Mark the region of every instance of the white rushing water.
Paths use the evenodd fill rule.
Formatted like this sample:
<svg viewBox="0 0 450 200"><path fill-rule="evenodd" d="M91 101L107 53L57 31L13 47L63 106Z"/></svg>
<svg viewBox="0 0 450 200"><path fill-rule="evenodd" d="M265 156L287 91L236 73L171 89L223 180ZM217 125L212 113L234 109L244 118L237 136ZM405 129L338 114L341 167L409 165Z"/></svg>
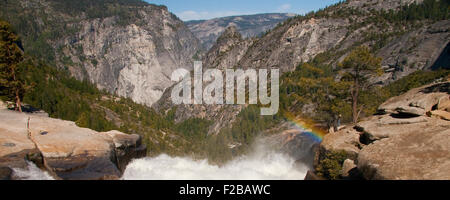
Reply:
<svg viewBox="0 0 450 200"><path fill-rule="evenodd" d="M251 153L247 155L233 160L222 166L213 165L209 164L207 160L196 160L186 157L171 157L167 155L163 155L153 158L149 157L135 160L128 165L121 179L124 180L303 180L309 168L305 165L298 162L293 158L283 153L268 149L272 149L267 143L259 141ZM41 170L33 162L28 162L28 169L13 169L15 177L22 180L53 180L55 179L46 172ZM296 151L305 151L305 149L300 148L296 148Z"/></svg>
<svg viewBox="0 0 450 200"><path fill-rule="evenodd" d="M188 158L171 157L166 155L161 155L155 158L146 158L135 160L129 164L123 175L122 179L127 180L303 180L308 169L306 166L297 164L295 160L284 154L262 150L262 148L259 148L254 154L236 159L221 167L215 165L211 165L205 160L198 161Z"/></svg>
<svg viewBox="0 0 450 200"><path fill-rule="evenodd" d="M35 164L31 162L27 162L28 164L27 169L13 168L14 173L13 175L21 180L54 180L52 176L51 176L46 172L38 168Z"/></svg>

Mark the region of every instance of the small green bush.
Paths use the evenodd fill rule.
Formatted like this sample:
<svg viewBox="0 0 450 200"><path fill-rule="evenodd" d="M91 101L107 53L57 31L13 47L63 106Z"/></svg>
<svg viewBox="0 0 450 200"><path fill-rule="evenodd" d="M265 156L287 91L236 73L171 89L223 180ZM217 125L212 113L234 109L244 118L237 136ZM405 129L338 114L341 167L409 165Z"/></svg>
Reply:
<svg viewBox="0 0 450 200"><path fill-rule="evenodd" d="M335 180L340 179L340 175L344 161L348 158L348 154L344 151L330 151L332 152L327 152L320 161L318 166L316 168L317 175L318 175L331 180Z"/></svg>

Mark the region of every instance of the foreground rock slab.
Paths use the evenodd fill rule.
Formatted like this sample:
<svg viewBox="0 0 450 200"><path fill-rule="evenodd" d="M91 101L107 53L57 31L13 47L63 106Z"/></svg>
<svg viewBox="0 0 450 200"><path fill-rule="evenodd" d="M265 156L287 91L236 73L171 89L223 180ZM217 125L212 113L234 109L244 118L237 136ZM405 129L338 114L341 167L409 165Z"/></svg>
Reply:
<svg viewBox="0 0 450 200"><path fill-rule="evenodd" d="M388 115L382 116L375 116L367 119L367 120L360 123L355 127L364 134L361 140L368 144L374 141L382 139L391 137L395 135L399 135L409 133L412 131L431 132L438 132L450 128L450 123L447 121L437 119L423 116L418 117L406 118L408 119L402 118L398 119Z"/></svg>
<svg viewBox="0 0 450 200"><path fill-rule="evenodd" d="M28 166L25 160L33 160L39 166L43 165L42 155L36 146L28 137L26 129L27 120L26 117L22 118L18 118L10 119L9 115L5 115L5 113L13 113L15 112L5 110L0 112L0 167L23 168ZM15 126L18 124L22 124L22 126ZM12 126L9 124L13 124Z"/></svg>
<svg viewBox="0 0 450 200"><path fill-rule="evenodd" d="M142 145L140 136L136 135L129 135L116 131L101 133L89 129L77 127L74 122L59 120L41 116L24 114L5 110L0 110L0 151L0 166L4 166L14 168L25 168L27 159L36 163L41 158L42 164L37 163L38 166L44 168L57 178L73 180L88 180L111 179L118 179L126 166L133 158L139 158L145 156L146 148Z"/></svg>
<svg viewBox="0 0 450 200"><path fill-rule="evenodd" d="M450 180L450 129L436 132L424 131L417 129L404 134L399 134L387 139L380 140L368 146L361 151L358 158L358 169L363 172L366 179L375 180Z"/></svg>

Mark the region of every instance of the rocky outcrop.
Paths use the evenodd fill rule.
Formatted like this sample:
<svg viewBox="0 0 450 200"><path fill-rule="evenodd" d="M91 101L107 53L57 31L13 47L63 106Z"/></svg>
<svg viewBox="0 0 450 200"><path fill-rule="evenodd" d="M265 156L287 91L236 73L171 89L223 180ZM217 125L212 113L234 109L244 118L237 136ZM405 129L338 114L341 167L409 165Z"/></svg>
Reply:
<svg viewBox="0 0 450 200"><path fill-rule="evenodd" d="M449 111L441 110L434 110L436 111L432 111L430 112L432 117L434 117L445 120L450 121L450 113Z"/></svg>
<svg viewBox="0 0 450 200"><path fill-rule="evenodd" d="M203 20L187 21L186 24L196 37L200 39L205 49L209 49L213 46L220 35L222 35L229 26L236 26L237 30L242 34L244 38L248 38L258 36L273 28L278 24L295 15L291 14L283 14L274 13L270 14L263 14L240 16L236 16L219 18L208 20Z"/></svg>
<svg viewBox="0 0 450 200"><path fill-rule="evenodd" d="M278 134L272 134L266 131L262 135L266 134L270 135L267 140L266 145L271 146L295 159L296 162L312 170L315 159L315 153L320 144L309 136L309 131L297 128L288 124L289 125L282 125L274 130L269 130L278 132Z"/></svg>
<svg viewBox="0 0 450 200"><path fill-rule="evenodd" d="M348 31L345 27L351 25L346 19L334 18L329 19L323 18L319 19L311 18L306 20L294 19L286 22L283 25L276 28L254 43L249 49L244 57L239 62L239 66L246 68L279 68L283 72L293 71L297 65L302 62L306 62L310 60L320 53L335 47L345 39Z"/></svg>
<svg viewBox="0 0 450 200"><path fill-rule="evenodd" d="M341 172L343 178L346 178L351 177L352 170L354 170L358 167L357 166L354 162L353 160L347 159L346 159L343 164Z"/></svg>
<svg viewBox="0 0 450 200"><path fill-rule="evenodd" d="M443 110L447 109L450 100L449 96L450 92L450 83L446 83L438 84L431 86L426 86L419 88L414 89L400 96L392 98L380 106L378 110L383 113L391 114L404 115L423 116L429 114L432 110L436 110L438 109Z"/></svg>
<svg viewBox="0 0 450 200"><path fill-rule="evenodd" d="M358 164L358 168L363 174L366 179L385 180L450 180L450 123L447 123L439 130L432 131L428 130L422 130L419 128L411 129L406 133L396 134L389 138L380 140L362 149L357 160Z"/></svg>
<svg viewBox="0 0 450 200"><path fill-rule="evenodd" d="M196 54L201 54L201 43L177 17L168 11L167 7L149 4L143 1L113 1L97 0L93 2L88 1L80 5L73 5L67 1L34 0L0 2L2 8L15 8L15 11L1 11L11 14L3 17L14 25L22 20L27 22L27 26L36 28L29 31L25 28L17 30L24 40L26 51L33 49L45 51L45 55L55 60L47 60L55 63L58 67L67 69L79 80L85 79L96 84L98 88L120 96L130 98L137 103L144 104L150 106L160 98L165 90L173 84L170 79L172 72L179 68L191 69L193 65L193 59ZM52 34L51 38L45 37L40 37L39 47L30 41L36 41L36 35L44 35ZM51 46L43 50L41 46L47 44Z"/></svg>
<svg viewBox="0 0 450 200"><path fill-rule="evenodd" d="M369 118L362 122L355 127L363 134L360 139L363 143L368 144L381 139L388 138L399 134L408 133L412 130L419 130L429 132L439 132L448 125L448 121L442 120L437 120L434 118L423 116L404 119L404 118L399 119L391 116L374 116L376 117Z"/></svg>
<svg viewBox="0 0 450 200"><path fill-rule="evenodd" d="M122 173L125 171L126 167L133 159L137 158L146 157L146 146L142 144L142 138L138 135L135 134L131 135L127 135L117 131L109 131L111 132L102 133L111 137L115 147L115 152L116 162L117 166Z"/></svg>
<svg viewBox="0 0 450 200"><path fill-rule="evenodd" d="M239 32L235 26L231 26L226 29L206 55L203 62L203 65L208 68L212 68L224 70L238 67L236 65L241 58L242 58L249 47L254 41L251 39L244 40Z"/></svg>
<svg viewBox="0 0 450 200"><path fill-rule="evenodd" d="M377 56L383 58L382 64L385 71L385 75L371 80L383 85L383 81L387 81L386 84L408 75L417 70L429 69L448 68L448 66L442 65L436 66L440 57L445 60L443 54L448 47L450 38L450 20L445 20L430 24L426 24L397 38L392 39L389 43L378 51Z"/></svg>
<svg viewBox="0 0 450 200"><path fill-rule="evenodd" d="M450 122L443 117L436 117L436 113L445 116L449 114L446 106L450 95L449 82L443 82L429 85L412 90L400 96L392 98L378 108L382 114L365 119L353 127L349 127L335 133L326 135L321 145L320 154L333 151L346 151L349 159L344 164L341 176L346 178L348 169L355 167L349 162L353 161L356 165L357 172L362 174L365 179L388 180L450 180L450 126Z"/></svg>
<svg viewBox="0 0 450 200"><path fill-rule="evenodd" d="M118 179L126 166L132 159L146 156L146 148L142 145L140 136L136 135L129 135L115 131L101 133L88 129L78 127L72 122L34 115L17 113L12 111L2 110L0 113L1 122L0 120L0 166L12 168L26 168L28 161L32 161L39 167L46 170L58 179L81 180Z"/></svg>
<svg viewBox="0 0 450 200"><path fill-rule="evenodd" d="M344 151L349 155L349 158L356 159L360 151L360 149L362 145L360 141L360 137L359 132L354 129L353 127L349 126L333 134L329 134L325 136L320 146L320 151L323 155L325 152L329 152Z"/></svg>

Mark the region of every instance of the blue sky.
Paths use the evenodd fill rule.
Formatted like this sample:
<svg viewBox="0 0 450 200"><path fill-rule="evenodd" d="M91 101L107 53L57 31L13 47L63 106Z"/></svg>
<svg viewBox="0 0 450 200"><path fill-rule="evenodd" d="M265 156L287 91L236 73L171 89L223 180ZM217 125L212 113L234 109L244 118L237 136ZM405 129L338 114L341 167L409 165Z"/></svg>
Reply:
<svg viewBox="0 0 450 200"><path fill-rule="evenodd" d="M339 0L144 0L150 3L160 5L166 5L170 11L177 15L180 18L185 21L189 20L208 19L219 17L238 15L244 15L262 13L272 13L277 12L288 13L303 14L339 2Z"/></svg>

